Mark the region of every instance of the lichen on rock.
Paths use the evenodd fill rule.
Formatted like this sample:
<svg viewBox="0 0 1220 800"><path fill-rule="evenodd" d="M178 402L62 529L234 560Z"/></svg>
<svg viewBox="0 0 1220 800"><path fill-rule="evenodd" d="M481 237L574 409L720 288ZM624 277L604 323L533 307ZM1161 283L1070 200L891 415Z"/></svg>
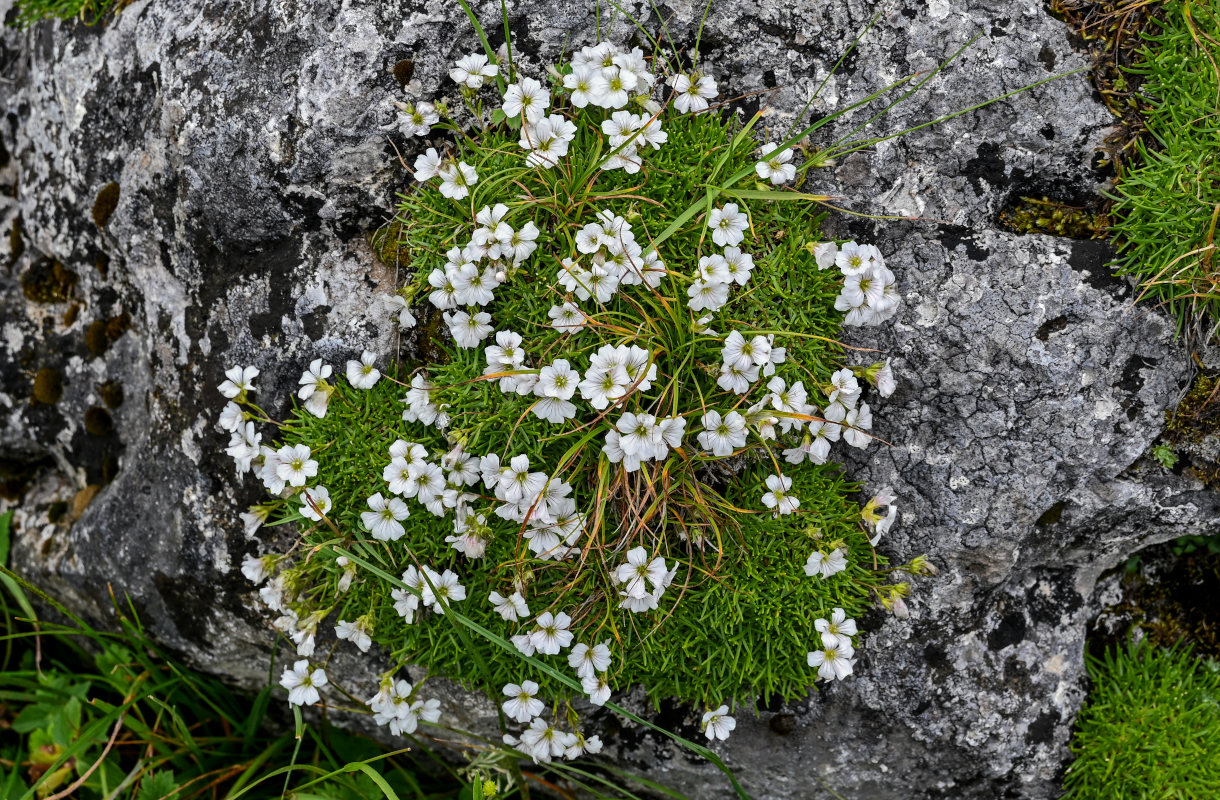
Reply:
<svg viewBox="0 0 1220 800"><path fill-rule="evenodd" d="M57 22L0 34L4 63L11 63L0 133L11 159L1 170L0 230L11 231L20 216L22 237L1 241L0 318L0 459L7 506L18 501L14 563L82 613L106 620L110 586L132 598L153 635L202 667L253 687L265 681L270 634L236 565L255 547L232 511L254 500L224 459L214 389L232 364L259 363L269 395L285 396L310 357L339 363L366 348L395 353L392 328L367 314L371 297L394 287L394 265L375 258L366 236L384 222L405 177L377 106L389 95L403 96L394 64L414 61L408 85L435 96L454 57L477 49L460 8L416 3L255 3L247 8L144 0L99 31ZM846 158L815 176L817 188L864 212L919 218L882 223L836 215L828 221L838 236L878 242L898 276L906 310L892 330L847 342L896 354L900 386L879 436L896 444L851 472L871 489L889 484L907 500L885 552L895 560L930 552L941 573L910 601L910 620L881 622L853 683L747 715L721 753L759 797L806 797L822 791L816 775L845 797L1053 797L1083 685L1083 640L1098 575L1145 544L1216 528L1220 501L1191 477L1138 467L1189 372L1187 355L1158 311L1130 312L1130 287L1109 277L1104 243L998 231L995 219L1011 196L1053 196L1057 184L1092 193L1102 182L1090 165L1111 118L1078 74ZM783 87L770 98L744 98L748 111L769 103L762 125L782 132L818 84L826 85L812 112L820 114L935 63L982 30L985 34L929 86L896 107L889 124L898 130L1086 63L1040 3L933 2L887 10L834 77L828 70L876 10L866 5L761 2L714 6L703 32L701 54L722 73L726 97L761 85ZM509 25L522 50L553 61L563 41L584 44L595 37L594 7L529 0L513 7ZM721 796L723 777L636 729L614 733L616 753L695 797ZM496 709L453 686L444 707L459 727L490 730ZM96 387L114 379L124 388L106 437L87 433L86 411L108 405ZM84 339L89 325L127 313L132 326L94 359ZM678 42L694 42L702 6L675 6L667 27ZM54 406L30 402L38 369L60 371L64 394ZM123 193L103 231L91 219L98 188L113 180ZM36 266L53 279L50 304L27 296L20 277ZM691 732L699 717L685 707L662 706L666 725ZM475 4L485 20L499 15L499 3ZM86 309L65 325L69 297ZM635 4L645 25L658 22L647 4Z"/></svg>

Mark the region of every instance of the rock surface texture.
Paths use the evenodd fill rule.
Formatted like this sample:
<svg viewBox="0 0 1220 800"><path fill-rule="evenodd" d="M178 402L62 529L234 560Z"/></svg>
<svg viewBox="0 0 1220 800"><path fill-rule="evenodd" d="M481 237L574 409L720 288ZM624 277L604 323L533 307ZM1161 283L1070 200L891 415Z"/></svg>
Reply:
<svg viewBox="0 0 1220 800"><path fill-rule="evenodd" d="M381 131L402 78L419 99L453 91L444 74L453 59L477 48L455 3L379 0L213 3L200 0L137 0L106 28L51 24L0 36L0 230L0 295L0 476L8 507L18 497L17 566L83 612L106 618L110 586L131 596L155 635L204 668L252 685L264 680L273 637L236 565L257 547L236 517L258 492L236 480L214 421L223 403L215 388L228 365L255 364L272 414L313 356L340 363L364 348L395 353L394 333L371 299L394 286L394 268L377 262L366 243L407 179L394 152L420 146ZM1098 575L1140 547L1182 534L1216 530L1220 498L1142 459L1188 376L1188 360L1165 320L1107 277L1103 245L1004 232L993 222L1005 202L1020 194L1088 195L1101 185L1090 165L1111 121L1082 76L1075 74L946 123L847 157L814 179L856 210L923 219L880 223L832 217L835 232L878 241L907 300L895 323L852 340L894 356L900 390L878 408L880 445L849 468L872 489L892 485L900 498L901 520L880 548L897 561L928 552L941 574L916 585L909 619L873 618L856 676L793 705L738 713L739 729L720 749L756 798L807 798L831 788L851 798L1056 797L1072 720L1083 695L1083 637ZM1083 65L1065 29L1034 0L890 3L745 1L714 6L702 35L704 61L728 96L781 87L743 101L750 111L769 101L768 124L782 130L871 16L880 18L812 107L820 115L941 60L979 35L951 67L865 132L895 131ZM511 6L515 51L549 60L594 36L594 3L521 0ZM628 764L701 799L728 795L723 776L657 737L626 729L609 737ZM673 38L693 44L702 4L660 3ZM487 725L493 710L454 693L446 709L460 725ZM678 707L662 722L695 737L698 713ZM500 4L481 3L476 9L493 30ZM824 129L826 143L856 127L841 121ZM655 10L631 9L653 31L660 27Z"/></svg>

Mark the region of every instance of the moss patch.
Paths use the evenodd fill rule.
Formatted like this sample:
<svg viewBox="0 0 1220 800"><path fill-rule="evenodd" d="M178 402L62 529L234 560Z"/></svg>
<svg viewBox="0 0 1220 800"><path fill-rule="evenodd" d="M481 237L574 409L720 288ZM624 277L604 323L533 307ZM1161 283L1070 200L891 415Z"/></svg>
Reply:
<svg viewBox="0 0 1220 800"><path fill-rule="evenodd" d="M78 282L77 274L63 265L60 261L45 257L33 263L23 275L21 281L23 291L28 300L39 303L50 303L63 302L70 299Z"/></svg>
<svg viewBox="0 0 1220 800"><path fill-rule="evenodd" d="M1081 239L1105 238L1108 219L1105 215L1085 208L1054 201L1045 196L1041 198L1022 197L1002 211L1000 217L1001 223L1019 233L1034 233Z"/></svg>

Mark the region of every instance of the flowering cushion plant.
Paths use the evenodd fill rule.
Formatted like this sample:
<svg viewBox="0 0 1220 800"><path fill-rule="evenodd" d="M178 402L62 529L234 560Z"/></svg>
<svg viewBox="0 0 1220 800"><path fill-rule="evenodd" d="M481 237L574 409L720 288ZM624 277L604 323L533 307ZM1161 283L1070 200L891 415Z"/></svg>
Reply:
<svg viewBox="0 0 1220 800"><path fill-rule="evenodd" d="M423 357L398 363L368 351L338 370L318 359L301 376L300 400L271 447L254 428L266 416L250 401L257 370L235 368L222 390L232 401L221 415L239 472L253 471L275 497L245 515L251 530L265 522L299 524L302 556L250 556L245 568L303 659L312 658L322 626L364 652L375 643L390 657L381 692L368 702L378 722L407 733L438 716L395 671L410 663L475 684L503 701L508 718L531 726L509 741L539 761L594 750L601 744L540 717L549 704L568 702L570 692L491 642L470 640L445 615L451 610L510 641L517 651L570 669L594 706L637 683L655 700L671 696L704 703L707 738L726 738L734 725L724 702L762 695L796 696L817 680L843 679L853 672L857 617L875 600L900 613L907 584L894 584L874 545L895 519L894 498L883 493L861 509L834 450L873 446L871 406L895 388L888 362L850 367L838 337L842 325L880 325L899 309L893 276L875 246L821 241L816 197L786 188L806 175L795 136L760 143L733 115L713 106L720 88L703 68L667 69L663 60L605 42L580 49L568 64L530 76L480 54L461 58L451 72L474 123L460 131L445 104L399 104L402 135L456 134L423 150L381 250L396 254L407 285L384 303ZM309 664L303 661L284 677L298 703Z"/></svg>

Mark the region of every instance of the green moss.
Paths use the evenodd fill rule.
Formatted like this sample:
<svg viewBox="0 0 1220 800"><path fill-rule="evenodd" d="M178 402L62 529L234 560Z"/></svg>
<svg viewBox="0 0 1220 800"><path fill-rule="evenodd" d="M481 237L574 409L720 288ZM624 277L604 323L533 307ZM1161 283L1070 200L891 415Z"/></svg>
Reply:
<svg viewBox="0 0 1220 800"><path fill-rule="evenodd" d="M33 399L45 405L54 405L61 400L63 392L63 381L61 373L56 368L46 367L39 370L35 377L33 391Z"/></svg>
<svg viewBox="0 0 1220 800"><path fill-rule="evenodd" d="M396 217L372 235L371 245L378 259L389 267L396 268L409 261L409 249L402 235L404 226Z"/></svg>
<svg viewBox="0 0 1220 800"><path fill-rule="evenodd" d="M1172 443L1198 442L1207 437L1220 433L1220 375L1200 373L1196 378L1190 389L1177 408L1166 412L1167 432Z"/></svg>
<svg viewBox="0 0 1220 800"><path fill-rule="evenodd" d="M1091 212L1086 208L1053 201L1045 196L1040 199L1029 197L1022 197L1002 211L1000 216L1001 222L1016 232L1025 233L1035 233L1081 239L1101 238L1105 236L1108 219L1102 214Z"/></svg>
<svg viewBox="0 0 1220 800"><path fill-rule="evenodd" d="M117 13L130 4L131 0L18 0L15 8L17 13L14 25L25 28L47 19L76 20L88 25L94 25Z"/></svg>
<svg viewBox="0 0 1220 800"><path fill-rule="evenodd" d="M21 280L23 292L29 300L39 303L51 303L62 302L70 299L78 281L78 276L57 260L44 257L33 263L23 275Z"/></svg>
<svg viewBox="0 0 1220 800"><path fill-rule="evenodd" d="M1186 649L1165 650L1148 645L1108 651L1103 659L1089 659L1088 667L1093 689L1079 716L1072 748L1075 758L1065 776L1066 800L1159 800L1171 798L1208 798L1220 795L1220 675L1215 666L1202 663Z"/></svg>

